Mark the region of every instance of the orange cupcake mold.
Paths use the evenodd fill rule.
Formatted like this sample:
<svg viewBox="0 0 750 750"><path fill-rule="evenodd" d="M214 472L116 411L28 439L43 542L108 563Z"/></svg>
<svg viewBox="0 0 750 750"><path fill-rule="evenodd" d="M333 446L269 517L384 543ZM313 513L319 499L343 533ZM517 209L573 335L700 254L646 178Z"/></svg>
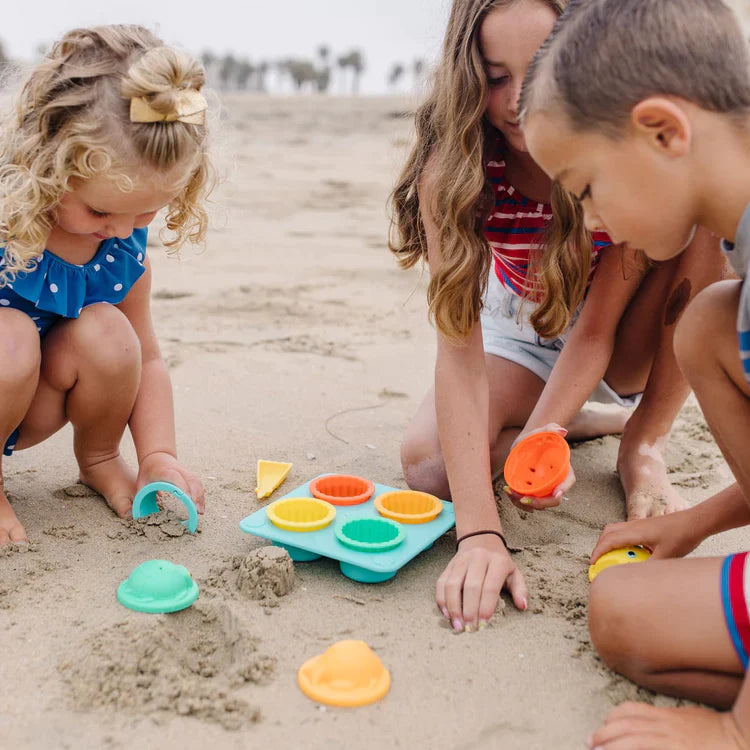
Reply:
<svg viewBox="0 0 750 750"><path fill-rule="evenodd" d="M334 505L346 506L359 504L368 500L374 492L374 485L372 481L356 476L339 474L319 477L310 482L310 491L313 496Z"/></svg>
<svg viewBox="0 0 750 750"><path fill-rule="evenodd" d="M531 434L515 446L508 457L504 467L504 479L513 492L523 496L546 497L567 477L570 465L570 449L565 439L559 433L546 431Z"/></svg>
<svg viewBox="0 0 750 750"><path fill-rule="evenodd" d="M441 500L430 494L418 491L407 490L386 492L375 499L374 504L380 515L404 524L417 524L424 523L434 520L441 512L443 508Z"/></svg>

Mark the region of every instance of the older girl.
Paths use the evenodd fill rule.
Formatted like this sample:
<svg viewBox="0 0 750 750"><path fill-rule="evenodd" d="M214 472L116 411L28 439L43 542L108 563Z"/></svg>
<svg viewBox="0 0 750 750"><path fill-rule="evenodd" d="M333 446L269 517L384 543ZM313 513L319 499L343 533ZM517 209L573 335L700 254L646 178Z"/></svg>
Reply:
<svg viewBox="0 0 750 750"><path fill-rule="evenodd" d="M572 440L621 431L625 421L622 411L604 418L580 410L589 397L631 406L644 394L627 424L617 460L630 518L666 513L684 506L668 481L663 453L673 420L689 390L675 363L672 347L674 324L694 292L719 276L721 265L718 240L701 231L689 252L674 262L651 268L630 248L611 247L605 233L585 231L579 203L550 179L529 155L518 121L518 99L526 70L565 6L562 0L454 0L439 66L430 96L416 114L417 141L393 195L398 236L392 247L405 268L425 258L432 270L427 300L439 333L434 383L408 429L402 448L402 462L408 485L455 501L458 550L437 583L437 604L456 630L482 628L494 611L501 588L507 585L518 608L527 609L528 596L523 577L508 554L497 514L492 482L518 435L551 423ZM556 506L575 479L572 473L547 499L511 498L525 509Z"/></svg>

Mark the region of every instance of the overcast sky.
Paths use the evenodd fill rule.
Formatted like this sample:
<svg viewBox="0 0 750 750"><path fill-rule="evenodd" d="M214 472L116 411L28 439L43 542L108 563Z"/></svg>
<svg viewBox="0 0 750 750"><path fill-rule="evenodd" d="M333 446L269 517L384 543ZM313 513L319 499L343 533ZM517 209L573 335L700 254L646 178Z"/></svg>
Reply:
<svg viewBox="0 0 750 750"><path fill-rule="evenodd" d="M208 0L204 3L187 0L4 0L0 23L0 37L10 58L18 60L33 60L38 44L48 44L70 28L107 23L140 23L158 32L166 41L177 44L197 54L208 48L220 56L229 52L256 62L292 56L313 59L318 45L328 44L334 58L356 47L363 52L367 68L362 79L362 92L377 93L386 90L386 77L393 63L401 61L408 69L417 57L432 63L438 54L450 4L449 0L258 0Z"/></svg>

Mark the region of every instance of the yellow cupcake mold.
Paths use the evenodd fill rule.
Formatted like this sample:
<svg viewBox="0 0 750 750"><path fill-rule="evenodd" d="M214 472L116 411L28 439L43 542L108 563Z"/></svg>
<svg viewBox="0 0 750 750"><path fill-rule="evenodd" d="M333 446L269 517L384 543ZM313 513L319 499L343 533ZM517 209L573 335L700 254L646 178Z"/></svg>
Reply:
<svg viewBox="0 0 750 750"><path fill-rule="evenodd" d="M332 645L323 653L305 662L298 671L298 683L302 691L312 700L329 705L351 707L366 705L381 699L387 694L391 683L390 674L378 657L365 642L358 640L343 640Z"/></svg>
<svg viewBox="0 0 750 750"><path fill-rule="evenodd" d="M336 509L330 504L316 498L296 497L292 498L284 498L271 503L266 509L266 514L271 523L278 528L295 532L306 532L317 531L326 527L333 521L336 515Z"/></svg>
<svg viewBox="0 0 750 750"><path fill-rule="evenodd" d="M430 494L418 491L404 490L384 493L375 499L374 504L378 512L385 517L406 524L420 524L434 520L441 512L443 508L442 501Z"/></svg>

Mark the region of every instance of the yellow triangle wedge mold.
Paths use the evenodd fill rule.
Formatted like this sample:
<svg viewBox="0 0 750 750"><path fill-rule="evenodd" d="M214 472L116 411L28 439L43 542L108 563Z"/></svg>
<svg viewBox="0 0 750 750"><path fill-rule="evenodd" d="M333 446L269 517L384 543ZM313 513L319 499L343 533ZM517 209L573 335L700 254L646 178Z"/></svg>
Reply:
<svg viewBox="0 0 750 750"><path fill-rule="evenodd" d="M257 464L257 481L256 494L258 498L264 498L270 496L275 489L283 482L292 467L292 463L270 461L260 459Z"/></svg>

